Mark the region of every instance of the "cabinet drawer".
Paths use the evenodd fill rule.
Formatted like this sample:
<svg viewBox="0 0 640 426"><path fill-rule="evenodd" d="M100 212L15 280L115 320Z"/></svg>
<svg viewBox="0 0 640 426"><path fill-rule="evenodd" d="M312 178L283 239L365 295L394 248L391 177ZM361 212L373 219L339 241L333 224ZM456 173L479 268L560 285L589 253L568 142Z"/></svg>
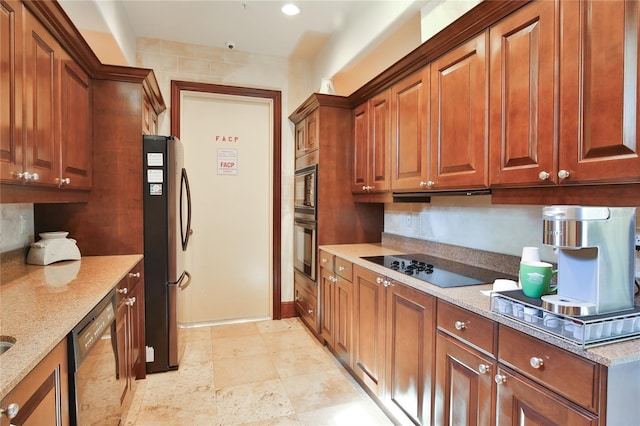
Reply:
<svg viewBox="0 0 640 426"><path fill-rule="evenodd" d="M336 257L335 260L335 273L345 279L351 282L353 281L353 268L352 263L348 262L342 258Z"/></svg>
<svg viewBox="0 0 640 426"><path fill-rule="evenodd" d="M437 327L442 330L490 354L495 355L496 351L495 339L496 333L496 324L492 320L488 319L464 309L457 307L441 300L438 300L437 313Z"/></svg>
<svg viewBox="0 0 640 426"><path fill-rule="evenodd" d="M597 413L599 393L598 388L600 377L600 368L597 364L582 358L505 326L501 325L499 329L499 361L514 368L526 376L536 381L557 393L592 411Z"/></svg>
<svg viewBox="0 0 640 426"><path fill-rule="evenodd" d="M315 333L317 330L317 298L303 288L296 286L295 289L295 306L296 310L307 324Z"/></svg>
<svg viewBox="0 0 640 426"><path fill-rule="evenodd" d="M335 255L329 253L323 250L319 250L319 257L320 267L332 272L334 272L334 263Z"/></svg>

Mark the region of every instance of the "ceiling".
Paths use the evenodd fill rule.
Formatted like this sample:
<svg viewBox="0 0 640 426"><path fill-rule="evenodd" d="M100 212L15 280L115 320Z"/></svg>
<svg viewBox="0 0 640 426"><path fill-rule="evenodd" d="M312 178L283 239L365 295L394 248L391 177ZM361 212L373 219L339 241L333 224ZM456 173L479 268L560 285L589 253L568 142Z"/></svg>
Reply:
<svg viewBox="0 0 640 426"><path fill-rule="evenodd" d="M342 30L349 13L363 11L382 0L344 0L340 1L320 0L294 0L302 12L296 16L285 16L280 9L287 1L257 0L210 1L194 0L59 0L63 7L79 29L110 33L101 10L123 9L136 38L142 37L175 41L224 48L227 42L232 42L238 51L302 59L313 59L332 33Z"/></svg>

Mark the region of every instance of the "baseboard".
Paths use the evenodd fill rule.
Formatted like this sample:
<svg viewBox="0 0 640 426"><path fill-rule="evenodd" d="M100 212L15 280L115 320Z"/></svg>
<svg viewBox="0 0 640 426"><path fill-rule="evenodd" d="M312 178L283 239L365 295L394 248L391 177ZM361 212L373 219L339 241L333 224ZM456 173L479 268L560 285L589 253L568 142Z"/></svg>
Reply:
<svg viewBox="0 0 640 426"><path fill-rule="evenodd" d="M290 302L281 302L281 319L296 317L298 315L297 314L295 310L295 305L293 301L288 301Z"/></svg>

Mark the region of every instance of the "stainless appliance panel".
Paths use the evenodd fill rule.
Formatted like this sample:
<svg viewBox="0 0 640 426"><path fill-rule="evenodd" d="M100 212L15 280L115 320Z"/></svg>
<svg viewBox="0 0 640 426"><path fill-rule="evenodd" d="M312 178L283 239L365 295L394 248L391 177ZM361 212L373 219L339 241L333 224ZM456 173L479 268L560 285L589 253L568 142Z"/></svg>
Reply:
<svg viewBox="0 0 640 426"><path fill-rule="evenodd" d="M294 190L294 211L296 218L314 221L316 218L317 184L317 163L303 168L297 169L295 173Z"/></svg>
<svg viewBox="0 0 640 426"><path fill-rule="evenodd" d="M121 381L125 379L119 376L118 363L118 345L116 328L115 297L113 293L100 302L72 331L69 336L70 349L69 364L70 416L72 425L118 425L121 420Z"/></svg>
<svg viewBox="0 0 640 426"><path fill-rule="evenodd" d="M168 285L169 335L169 365L174 366L178 366L184 352L184 339L182 339L180 328L178 326L178 297L181 297L178 293L187 288L191 281L191 275L185 271L179 281Z"/></svg>
<svg viewBox="0 0 640 426"><path fill-rule="evenodd" d="M317 251L316 238L316 222L295 219L294 222L294 266L296 270L303 274L311 280L316 282L316 255Z"/></svg>

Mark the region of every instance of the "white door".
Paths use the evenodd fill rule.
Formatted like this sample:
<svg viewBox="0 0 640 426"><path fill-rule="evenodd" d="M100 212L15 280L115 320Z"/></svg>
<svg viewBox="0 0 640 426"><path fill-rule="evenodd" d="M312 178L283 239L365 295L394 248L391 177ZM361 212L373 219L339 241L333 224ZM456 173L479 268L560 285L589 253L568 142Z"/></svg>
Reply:
<svg viewBox="0 0 640 426"><path fill-rule="evenodd" d="M272 161L273 132L272 125L272 101L268 99L197 92L181 91L180 138L184 146L185 167L188 171L192 197L192 234L186 258L186 268L192 275L191 283L182 294L178 321L182 324L205 324L270 318L272 314Z"/></svg>

